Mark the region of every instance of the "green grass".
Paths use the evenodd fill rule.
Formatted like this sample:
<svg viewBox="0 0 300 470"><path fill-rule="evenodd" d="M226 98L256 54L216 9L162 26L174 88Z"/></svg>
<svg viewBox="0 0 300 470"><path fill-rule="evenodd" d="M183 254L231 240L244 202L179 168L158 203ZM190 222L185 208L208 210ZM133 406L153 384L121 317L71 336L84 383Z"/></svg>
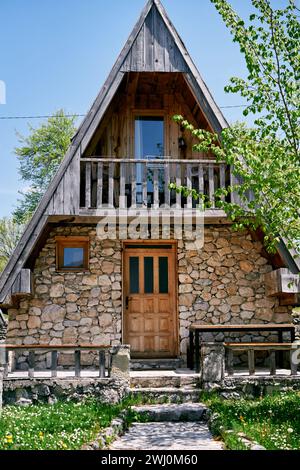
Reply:
<svg viewBox="0 0 300 470"><path fill-rule="evenodd" d="M245 445L241 441L240 437L237 433L243 433L249 438L257 442L269 450L291 450L300 449L300 392L289 392L272 395L256 400L225 400L218 397L207 394L201 396L201 400L205 402L211 408L212 412L216 412L219 416L212 424L212 431L217 435L221 436L225 443L227 448L236 450L245 449ZM228 430L234 431L227 434Z"/></svg>
<svg viewBox="0 0 300 470"><path fill-rule="evenodd" d="M133 402L129 400L124 401L117 405L109 405L101 404L94 399L89 399L79 403L69 402L59 402L53 405L31 405L27 407L9 406L4 406L0 419L0 449L15 450L15 449L26 450L64 450L80 449L82 445L93 440L101 430L109 425L112 419L116 417L121 411L129 407ZM128 422L134 419L130 412Z"/></svg>

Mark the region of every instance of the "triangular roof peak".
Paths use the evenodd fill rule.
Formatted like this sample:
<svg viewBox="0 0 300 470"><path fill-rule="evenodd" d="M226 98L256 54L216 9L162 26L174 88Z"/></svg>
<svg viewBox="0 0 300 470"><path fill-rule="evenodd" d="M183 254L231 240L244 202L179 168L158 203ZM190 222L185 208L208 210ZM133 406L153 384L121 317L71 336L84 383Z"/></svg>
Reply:
<svg viewBox="0 0 300 470"><path fill-rule="evenodd" d="M37 241L45 229L49 215L77 215L79 206L79 191L75 184L79 171L79 159L86 149L119 87L125 74L130 71L182 72L189 87L212 129L219 133L227 124L225 119L200 75L180 37L159 0L148 0L141 14L128 39L98 95L80 126L55 176L32 218L0 278L0 305L10 293L13 285L33 250Z"/></svg>

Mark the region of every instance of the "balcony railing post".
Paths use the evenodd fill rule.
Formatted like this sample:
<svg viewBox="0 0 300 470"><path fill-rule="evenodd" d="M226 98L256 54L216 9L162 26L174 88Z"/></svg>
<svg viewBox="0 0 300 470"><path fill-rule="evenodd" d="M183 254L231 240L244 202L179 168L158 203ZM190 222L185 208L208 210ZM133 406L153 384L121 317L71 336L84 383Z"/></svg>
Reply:
<svg viewBox="0 0 300 470"><path fill-rule="evenodd" d="M102 206L103 185L103 164L102 162L98 162L97 167L97 208L101 208Z"/></svg>
<svg viewBox="0 0 300 470"><path fill-rule="evenodd" d="M91 207L91 164L89 161L87 164L86 162L85 175L86 186L85 201L85 206L87 209Z"/></svg>
<svg viewBox="0 0 300 470"><path fill-rule="evenodd" d="M177 188L181 187L182 183L181 174L181 164L176 163L176 186ZM180 192L176 192L176 205L177 209L181 208L181 197L182 197Z"/></svg>
<svg viewBox="0 0 300 470"><path fill-rule="evenodd" d="M214 166L213 164L209 164L209 200L211 204L212 209L213 208L215 207L214 194L215 190L214 177Z"/></svg>
<svg viewBox="0 0 300 470"><path fill-rule="evenodd" d="M125 191L126 177L126 173L125 164L126 163L122 162L120 164L120 200L119 205L121 209L124 209L126 206L126 202L125 197L126 199Z"/></svg>
<svg viewBox="0 0 300 470"><path fill-rule="evenodd" d="M115 164L113 163L109 163L109 177L108 200L108 204L110 208L114 208L114 174Z"/></svg>

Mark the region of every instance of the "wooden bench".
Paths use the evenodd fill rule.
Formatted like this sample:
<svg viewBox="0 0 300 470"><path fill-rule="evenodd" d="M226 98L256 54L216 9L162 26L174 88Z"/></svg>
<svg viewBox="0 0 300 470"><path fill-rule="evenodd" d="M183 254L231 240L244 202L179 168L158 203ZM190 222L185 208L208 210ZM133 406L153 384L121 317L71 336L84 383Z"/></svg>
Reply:
<svg viewBox="0 0 300 470"><path fill-rule="evenodd" d="M112 352L114 348L110 346L87 344L75 344L53 345L40 344L24 345L17 345L2 343L0 346L0 365L4 366L4 377L6 377L8 373L8 352L28 352L28 378L34 378L35 366L35 354L46 353L51 352L51 378L57 377L58 355L59 353L70 352L74 354L75 377L81 377L81 351L93 351L99 355L99 377L103 379L106 375L106 368L109 376L110 374L110 367ZM105 366L107 362L108 367Z"/></svg>
<svg viewBox="0 0 300 470"><path fill-rule="evenodd" d="M293 343L257 343L253 342L249 343L226 342L224 345L227 352L227 371L229 376L232 376L234 374L233 365L233 351L239 351L248 352L248 363L249 375L255 375L255 351L270 351L270 375L276 375L276 351L290 351L290 361L291 375L297 375L297 365L292 360L292 355L295 350L295 347Z"/></svg>

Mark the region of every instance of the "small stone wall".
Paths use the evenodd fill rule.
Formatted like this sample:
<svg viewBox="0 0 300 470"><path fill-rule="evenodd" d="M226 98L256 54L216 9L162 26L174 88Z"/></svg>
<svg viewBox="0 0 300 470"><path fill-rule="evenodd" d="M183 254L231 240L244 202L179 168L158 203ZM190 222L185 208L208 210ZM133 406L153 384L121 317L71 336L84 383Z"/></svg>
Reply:
<svg viewBox="0 0 300 470"><path fill-rule="evenodd" d="M15 344L45 344L58 345L70 343L97 344L113 346L122 343L122 279L121 240L102 240L96 237L96 226L66 226L54 227L39 254L33 271L34 283L34 296L30 299L21 301L18 308L9 309L9 322L7 340ZM204 231L204 246L198 249L190 239L178 240L178 303L180 356L185 359L188 342L189 326L194 322L209 324L287 322L291 320L289 307L279 306L278 299L265 296L264 274L273 269L262 253L261 242L253 241L248 233L233 232L230 225L206 225ZM55 258L55 236L90 236L90 271L85 273L65 273L56 271ZM256 341L277 340L276 336L269 333L252 336ZM224 341L224 334L214 335L208 333L202 338L206 341ZM25 354L18 358L17 364L20 369L27 369L27 359ZM70 365L70 355L63 354L60 359L60 366ZM83 354L83 360L87 364L93 364L94 355ZM47 356L43 355L37 365L42 369L47 366ZM250 341L252 335L246 334L241 337L243 341ZM242 360L244 356L238 356L236 360Z"/></svg>
<svg viewBox="0 0 300 470"><path fill-rule="evenodd" d="M68 399L80 401L84 397L93 397L98 399L104 403L117 403L127 394L128 388L128 383L124 381L113 378L97 379L85 378L79 379L34 379L30 380L26 379L19 380L15 379L5 380L3 388L3 405L12 405L14 404L25 405L33 403L54 403L58 400L64 400Z"/></svg>

